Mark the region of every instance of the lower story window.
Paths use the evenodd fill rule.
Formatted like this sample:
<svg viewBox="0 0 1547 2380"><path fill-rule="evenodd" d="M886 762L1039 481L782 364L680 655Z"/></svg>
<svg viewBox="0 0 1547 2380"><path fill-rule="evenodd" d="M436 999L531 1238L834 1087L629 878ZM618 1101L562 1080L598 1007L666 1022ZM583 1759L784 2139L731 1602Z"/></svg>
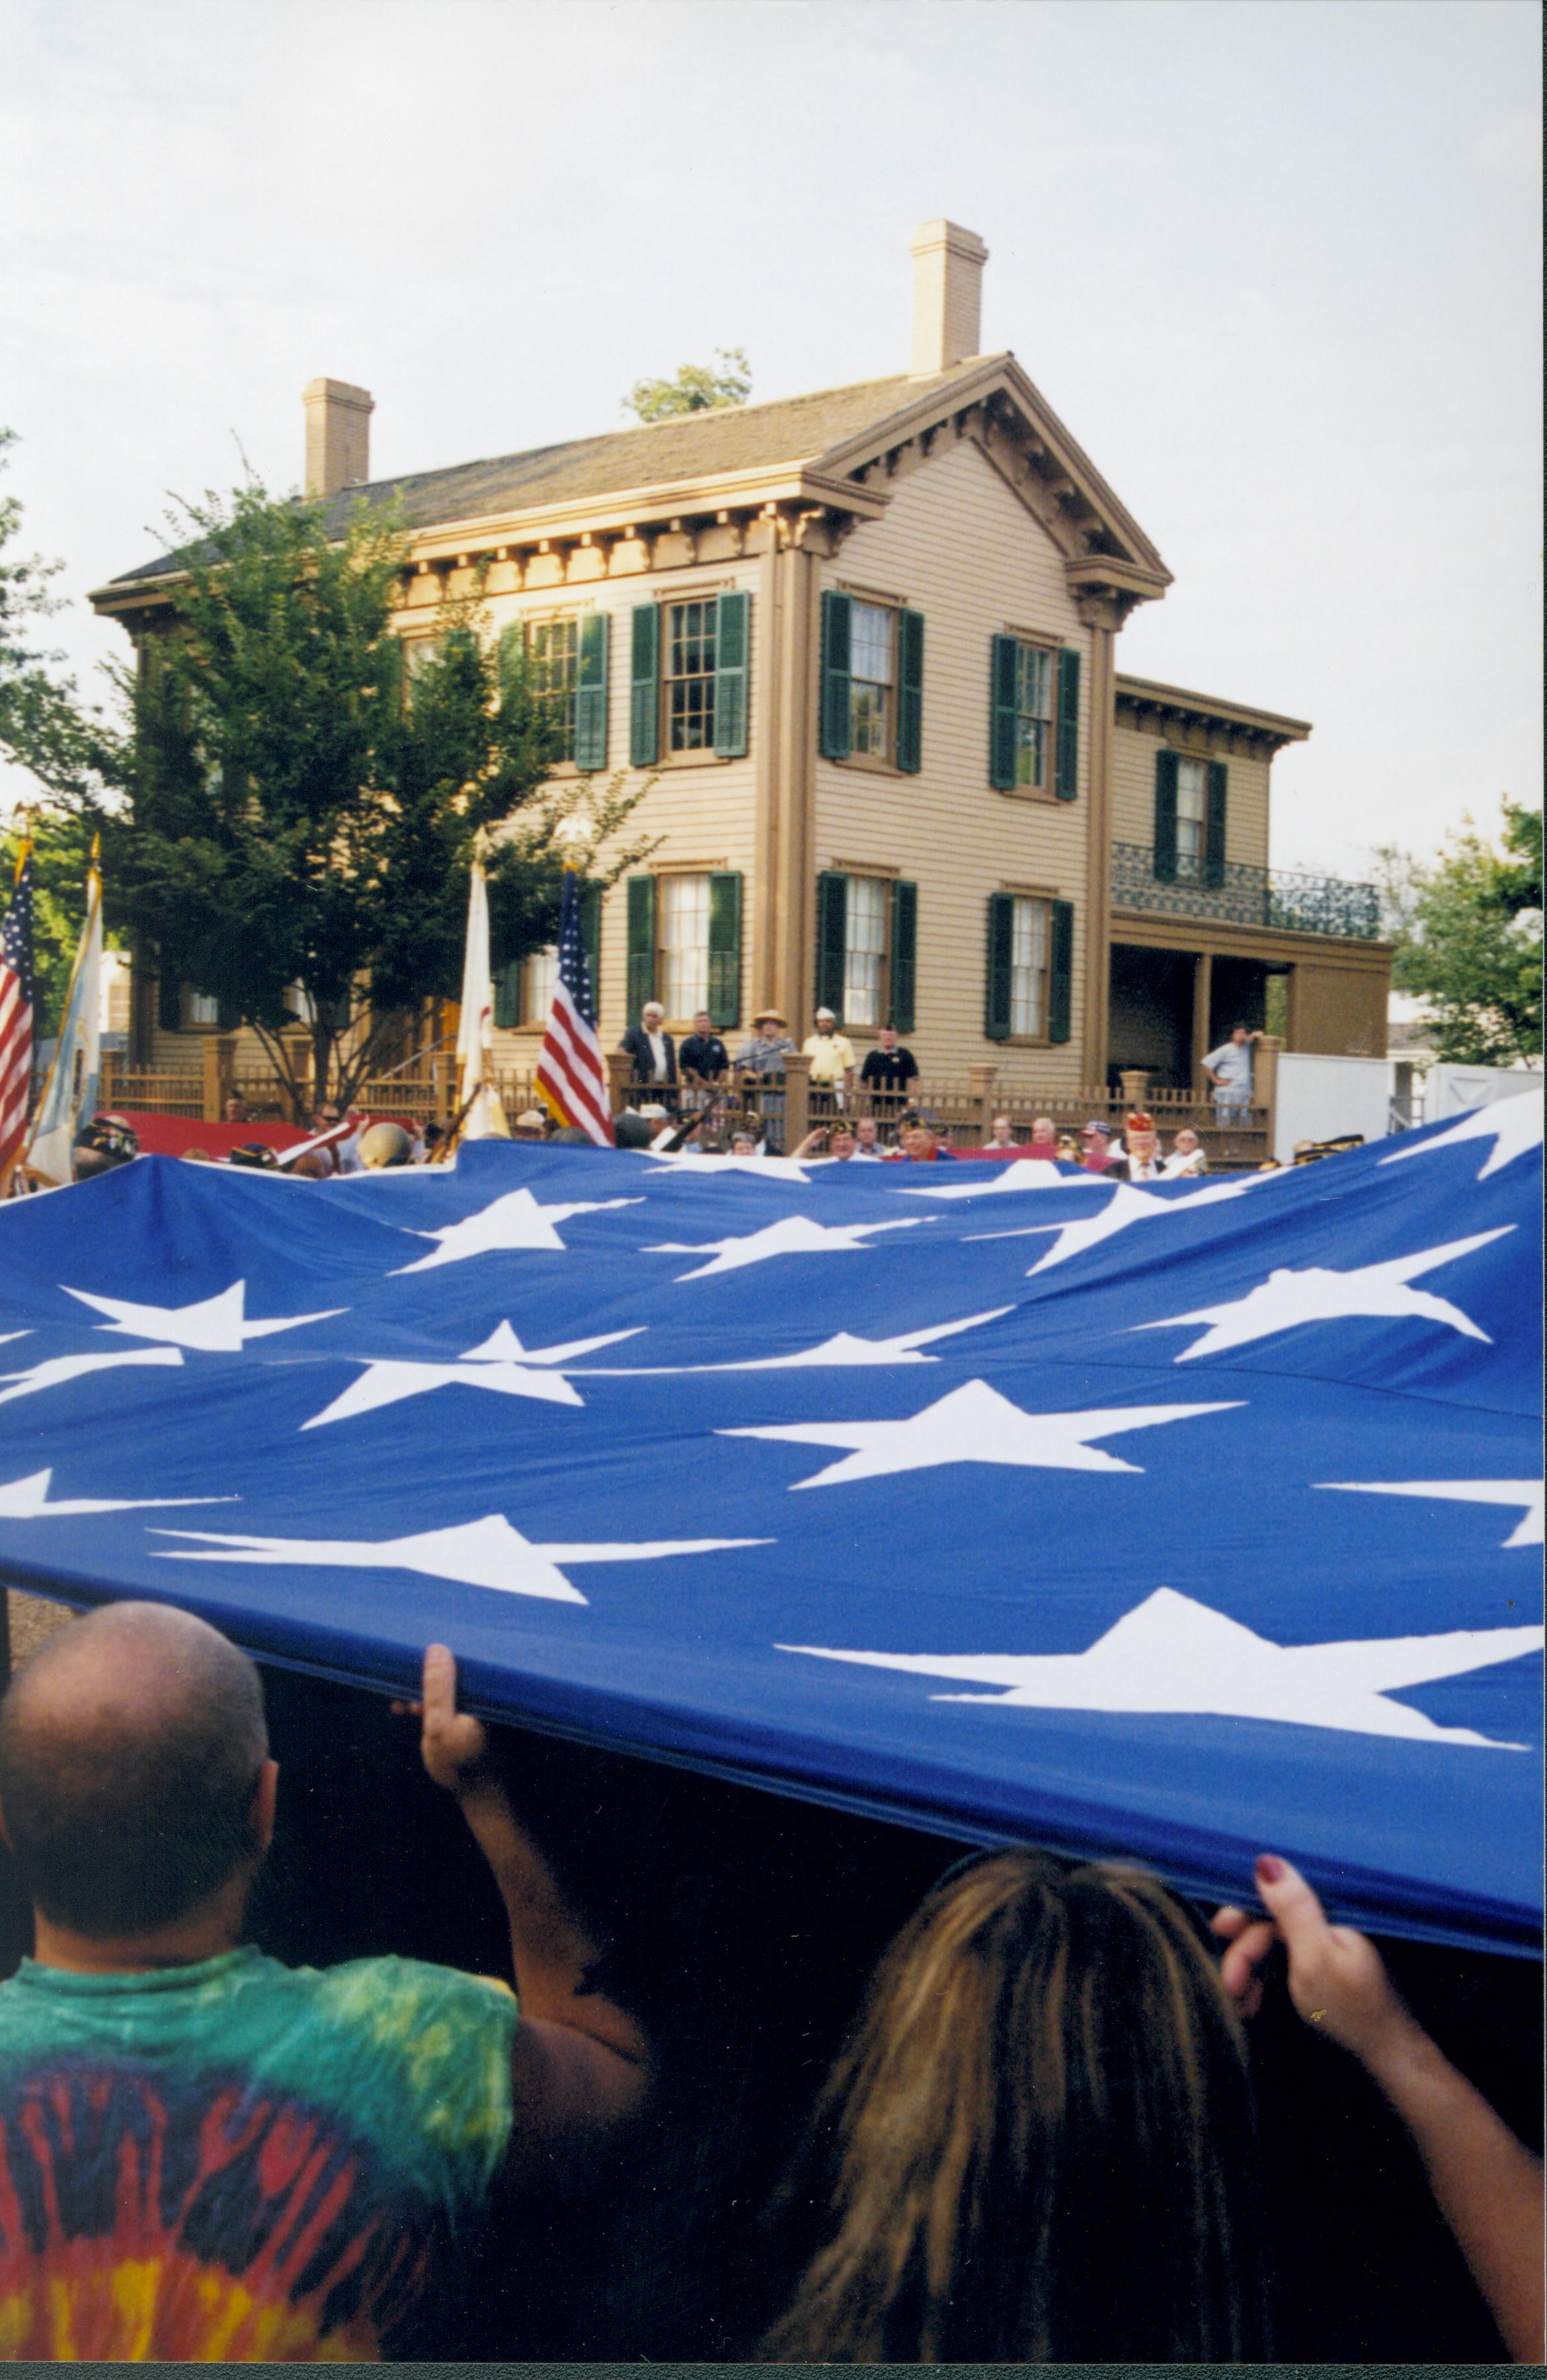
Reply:
<svg viewBox="0 0 1547 2380"><path fill-rule="evenodd" d="M186 994L186 1015L189 1027L216 1026L219 1022L219 1002L216 997L190 990Z"/></svg>
<svg viewBox="0 0 1547 2380"><path fill-rule="evenodd" d="M1031 896L1017 896L1014 901L1010 991L1010 1032L1017 1036L1042 1037L1047 1032L1050 926L1050 902Z"/></svg>
<svg viewBox="0 0 1547 2380"><path fill-rule="evenodd" d="M534 951L523 961L520 1009L523 1023L533 1026L545 1024L551 1009L557 978L558 950L555 944Z"/></svg>
<svg viewBox="0 0 1547 2380"><path fill-rule="evenodd" d="M887 952L887 923L890 886L886 880L851 876L847 880L846 919L844 988L841 1013L847 1026L875 1026L886 1021L884 1014Z"/></svg>
<svg viewBox="0 0 1547 2380"><path fill-rule="evenodd" d="M663 875L659 880L657 995L670 1018L688 1018L708 1006L710 933L710 878L708 874Z"/></svg>

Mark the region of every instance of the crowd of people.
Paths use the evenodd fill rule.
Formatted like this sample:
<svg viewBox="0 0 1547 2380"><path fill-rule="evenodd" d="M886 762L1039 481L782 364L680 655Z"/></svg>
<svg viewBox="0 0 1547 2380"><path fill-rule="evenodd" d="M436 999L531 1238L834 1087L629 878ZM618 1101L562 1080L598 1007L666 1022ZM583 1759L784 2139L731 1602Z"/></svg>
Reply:
<svg viewBox="0 0 1547 2380"><path fill-rule="evenodd" d="M18 2359L298 2361L446 2356L465 2339L470 2292L540 2220L554 2252L584 2238L597 2194L626 2188L661 2107L664 2046L617 1987L605 1940L568 1897L512 1790L505 1746L457 1704L457 1662L445 1645L426 1651L418 1716L425 1771L457 1803L503 1909L513 1984L389 1954L323 1969L286 1966L249 1941L246 1910L273 1838L279 1791L259 1675L244 1654L199 1618L164 1607L122 1602L60 1629L18 1673L0 1707L0 1825L32 1911L32 1953L0 1988L0 2302L6 2352ZM1370 1940L1327 1920L1313 1889L1284 1857L1264 1852L1235 1905L1203 1917L1136 1866L1061 1861L1029 1848L973 1855L941 1876L878 1965L779 2198L803 2206L810 2237L782 2279L782 2307L744 2351L774 2362L1248 2361L1272 2356L1270 2277L1249 2033L1266 1995L1284 1996L1332 2058L1361 2067L1404 2127L1509 2356L1532 2362L1541 2347L1541 2168L1417 2022Z"/></svg>

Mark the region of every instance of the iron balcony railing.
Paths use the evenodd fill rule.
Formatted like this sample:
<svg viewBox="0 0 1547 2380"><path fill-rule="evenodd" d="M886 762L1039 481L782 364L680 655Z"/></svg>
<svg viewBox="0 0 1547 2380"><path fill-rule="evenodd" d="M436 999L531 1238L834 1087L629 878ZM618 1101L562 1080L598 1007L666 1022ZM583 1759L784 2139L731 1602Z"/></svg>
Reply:
<svg viewBox="0 0 1547 2380"><path fill-rule="evenodd" d="M1206 881L1195 863L1193 873L1183 873L1189 863L1179 859L1175 880L1161 880L1154 873L1154 855L1151 847L1120 843L1113 846L1112 904L1119 907L1358 940L1378 939L1380 928L1379 897L1375 885L1226 862L1217 881Z"/></svg>

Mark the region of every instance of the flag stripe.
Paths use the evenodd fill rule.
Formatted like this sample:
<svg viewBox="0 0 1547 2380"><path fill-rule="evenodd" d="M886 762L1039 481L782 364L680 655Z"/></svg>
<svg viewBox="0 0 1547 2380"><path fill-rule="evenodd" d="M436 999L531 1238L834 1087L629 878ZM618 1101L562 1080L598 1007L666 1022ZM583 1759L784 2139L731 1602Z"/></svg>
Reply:
<svg viewBox="0 0 1547 2380"><path fill-rule="evenodd" d="M613 1137L606 1069L597 1032L587 953L580 929L577 876L566 869L557 978L535 1076L537 1087L554 1114L565 1123L583 1130L599 1145L611 1145Z"/></svg>

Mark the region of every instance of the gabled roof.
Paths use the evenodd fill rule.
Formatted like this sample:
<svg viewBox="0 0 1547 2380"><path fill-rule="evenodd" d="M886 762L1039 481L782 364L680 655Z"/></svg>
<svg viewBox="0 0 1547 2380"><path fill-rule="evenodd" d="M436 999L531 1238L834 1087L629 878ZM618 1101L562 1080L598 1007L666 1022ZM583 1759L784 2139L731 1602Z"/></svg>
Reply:
<svg viewBox="0 0 1547 2380"><path fill-rule="evenodd" d="M408 526L421 533L473 537L480 525L499 523L501 535L574 509L587 524L615 511L650 516L652 497L674 511L689 509L696 491L708 503L802 498L871 518L885 507L890 472L901 449L976 407L1005 452L995 458L1032 509L1055 523L1072 571L1111 582L1115 564L1132 596L1161 593L1171 576L1155 550L1008 353L971 359L925 378L901 374L782 400L720 408L446 468L402 475L342 491L329 502L328 525L341 535L353 508L400 499ZM122 574L98 593L103 600L180 573L184 558L170 552Z"/></svg>

